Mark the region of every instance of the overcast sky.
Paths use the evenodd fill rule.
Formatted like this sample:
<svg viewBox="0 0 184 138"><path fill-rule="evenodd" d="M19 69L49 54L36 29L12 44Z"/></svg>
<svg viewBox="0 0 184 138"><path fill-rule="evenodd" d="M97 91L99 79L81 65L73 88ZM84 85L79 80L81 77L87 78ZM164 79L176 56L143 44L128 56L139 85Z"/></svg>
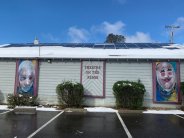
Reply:
<svg viewBox="0 0 184 138"><path fill-rule="evenodd" d="M177 26L181 27L178 29L174 29L174 43L184 43L184 0L0 0L0 44L13 43L28 43L33 42L34 38L38 37L39 41L45 43L58 43L77 42L88 43L88 42L95 43L103 43L106 37L109 33L120 34L126 36L126 42L163 42L161 43L169 42L169 30L165 28L166 25Z"/></svg>

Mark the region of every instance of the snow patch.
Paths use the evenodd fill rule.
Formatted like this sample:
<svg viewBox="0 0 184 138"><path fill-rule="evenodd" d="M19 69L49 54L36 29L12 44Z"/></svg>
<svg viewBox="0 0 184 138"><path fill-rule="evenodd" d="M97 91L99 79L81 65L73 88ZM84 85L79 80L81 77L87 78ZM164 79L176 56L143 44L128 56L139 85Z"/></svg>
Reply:
<svg viewBox="0 0 184 138"><path fill-rule="evenodd" d="M37 107L36 110L39 111L59 111L61 110L57 110L56 108L51 108L41 107Z"/></svg>
<svg viewBox="0 0 184 138"><path fill-rule="evenodd" d="M85 109L89 112L117 112L117 110L111 108L101 107L93 107L89 108L83 108Z"/></svg>
<svg viewBox="0 0 184 138"><path fill-rule="evenodd" d="M9 110L8 105L0 105L0 110Z"/></svg>
<svg viewBox="0 0 184 138"><path fill-rule="evenodd" d="M51 107L53 108L43 107L36 107L36 110L39 111L61 111L56 109L57 108ZM0 105L0 110L10 110L8 107L8 105ZM21 107L31 108L33 107L23 106Z"/></svg>
<svg viewBox="0 0 184 138"><path fill-rule="evenodd" d="M148 111L143 111L143 113L152 114L184 114L184 112L180 110L146 110Z"/></svg>

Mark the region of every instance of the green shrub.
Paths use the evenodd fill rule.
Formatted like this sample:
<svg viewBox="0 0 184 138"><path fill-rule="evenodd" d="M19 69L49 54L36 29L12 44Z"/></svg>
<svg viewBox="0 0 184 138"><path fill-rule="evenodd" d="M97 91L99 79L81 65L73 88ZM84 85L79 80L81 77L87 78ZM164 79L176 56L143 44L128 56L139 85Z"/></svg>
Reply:
<svg viewBox="0 0 184 138"><path fill-rule="evenodd" d="M39 105L38 101L37 96L24 95L20 94L15 95L11 94L8 94L8 98L7 99L8 103L8 107L10 108L14 108L16 106L35 106Z"/></svg>
<svg viewBox="0 0 184 138"><path fill-rule="evenodd" d="M183 95L184 95L184 82L181 82L180 85L180 89Z"/></svg>
<svg viewBox="0 0 184 138"><path fill-rule="evenodd" d="M137 109L142 107L143 101L143 97L145 92L145 88L143 84L139 82L125 81L117 81L113 86L113 93L116 99L116 104L117 108L124 108Z"/></svg>
<svg viewBox="0 0 184 138"><path fill-rule="evenodd" d="M74 83L70 81L65 81L67 82L64 82L60 84L58 84L56 88L56 92L58 96L58 100L60 105L66 105L68 107L80 107L82 105L84 93L84 89L82 84L78 83Z"/></svg>

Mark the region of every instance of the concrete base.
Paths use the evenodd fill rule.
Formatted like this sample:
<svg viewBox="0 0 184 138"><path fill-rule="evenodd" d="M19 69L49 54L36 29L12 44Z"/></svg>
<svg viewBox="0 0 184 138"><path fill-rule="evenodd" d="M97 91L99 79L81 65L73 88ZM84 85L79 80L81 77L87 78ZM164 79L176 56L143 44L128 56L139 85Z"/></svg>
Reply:
<svg viewBox="0 0 184 138"><path fill-rule="evenodd" d="M36 107L22 106L17 106L19 107L15 107L13 111L14 111L15 114L36 114Z"/></svg>
<svg viewBox="0 0 184 138"><path fill-rule="evenodd" d="M87 109L79 108L65 108L64 111L67 112L87 112Z"/></svg>
<svg viewBox="0 0 184 138"><path fill-rule="evenodd" d="M134 110L122 109L118 109L118 112L121 113L141 113L145 110Z"/></svg>

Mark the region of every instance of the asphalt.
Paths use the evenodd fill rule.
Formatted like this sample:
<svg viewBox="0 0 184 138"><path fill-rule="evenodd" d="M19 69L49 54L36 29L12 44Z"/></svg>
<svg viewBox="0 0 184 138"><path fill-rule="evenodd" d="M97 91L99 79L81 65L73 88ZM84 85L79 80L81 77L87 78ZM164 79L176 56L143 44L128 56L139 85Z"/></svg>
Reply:
<svg viewBox="0 0 184 138"><path fill-rule="evenodd" d="M116 114L114 113L88 113L90 112L82 113L83 112L76 113L78 112L67 113L65 112L51 123L44 129L34 136L34 138L38 138L50 135L51 136L55 138L104 138L118 138L127 137L125 132L121 125L120 121L118 119Z"/></svg>
<svg viewBox="0 0 184 138"><path fill-rule="evenodd" d="M55 112L41 111L37 111L37 114L33 115L16 115L12 110L11 112L0 114L0 138L26 138L30 136L34 138L125 138L129 137L138 138L184 138L184 115L168 115L154 114L132 113L118 113L120 114L112 113L86 112L63 112L59 111ZM0 111L1 113L6 111ZM129 133L130 135L126 134Z"/></svg>
<svg viewBox="0 0 184 138"><path fill-rule="evenodd" d="M5 112L9 110L0 110L0 113L4 113Z"/></svg>
<svg viewBox="0 0 184 138"><path fill-rule="evenodd" d="M12 111L5 114L1 114L0 117L0 138L25 138L35 131L40 127L46 123L49 120L57 114L59 113L57 112L42 112L38 111L36 115L17 115Z"/></svg>
<svg viewBox="0 0 184 138"><path fill-rule="evenodd" d="M156 114L120 114L131 134L134 138L184 138L184 119L178 117L178 116L169 114L170 115ZM184 116L182 115L178 115L180 116Z"/></svg>

